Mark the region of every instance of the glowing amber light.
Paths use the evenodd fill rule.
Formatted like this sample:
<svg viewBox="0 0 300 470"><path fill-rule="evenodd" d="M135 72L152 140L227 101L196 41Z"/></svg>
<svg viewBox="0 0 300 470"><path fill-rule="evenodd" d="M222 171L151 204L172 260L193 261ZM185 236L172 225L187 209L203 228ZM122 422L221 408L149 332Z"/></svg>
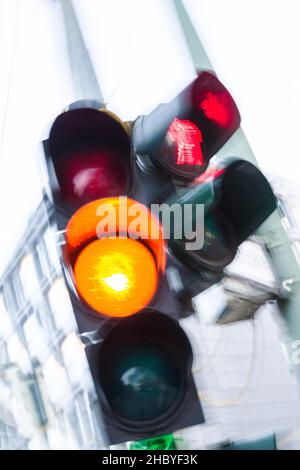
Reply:
<svg viewBox="0 0 300 470"><path fill-rule="evenodd" d="M86 246L77 257L74 267L74 275L77 290L83 299L96 311L105 315L116 317L129 316L143 309L151 300L157 289L158 277L156 265L153 255L145 245L138 241L128 238L105 238L96 240Z"/></svg>
<svg viewBox="0 0 300 470"><path fill-rule="evenodd" d="M129 238L136 239L140 237L149 248L153 254L159 271L164 271L166 262L165 244L163 236L163 232L158 220L147 207L130 198L126 198L123 209L119 198L103 198L86 204L76 211L69 221L66 228L66 237L68 256L73 260L81 248L97 238L102 238L97 226L101 220L101 214L105 214L107 209L112 210L115 214L116 228L115 233L125 233L129 231ZM136 209L140 210L140 214L144 214L148 222L144 230L140 226L140 236L131 225L136 216ZM120 215L124 210L126 217L123 219ZM152 237L152 233L157 233L157 237ZM131 212L134 207L135 210Z"/></svg>

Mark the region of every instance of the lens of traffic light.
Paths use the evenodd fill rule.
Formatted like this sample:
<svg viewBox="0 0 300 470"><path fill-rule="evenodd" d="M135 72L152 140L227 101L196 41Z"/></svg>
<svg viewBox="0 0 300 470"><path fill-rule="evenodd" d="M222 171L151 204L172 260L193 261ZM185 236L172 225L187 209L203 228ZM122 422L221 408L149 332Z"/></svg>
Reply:
<svg viewBox="0 0 300 470"><path fill-rule="evenodd" d="M205 217L204 226L204 242L203 246L200 250L190 251L191 258L195 263L211 270L216 270L218 271L228 265L235 257L237 246L236 236L234 230L229 221L220 210L215 210L217 211L208 212Z"/></svg>
<svg viewBox="0 0 300 470"><path fill-rule="evenodd" d="M236 131L240 124L240 117L238 109L231 95L221 82L217 78L216 76L208 72L202 72L194 82L192 95L193 107L193 120L201 126L206 137L210 144L214 142L209 142L216 138L218 142L213 145L219 146L224 137L226 139Z"/></svg>
<svg viewBox="0 0 300 470"><path fill-rule="evenodd" d="M159 278L165 269L166 253L162 230L159 222L147 207L131 199L125 198L106 198L90 202L76 211L69 221L66 228L66 240L65 259L70 271L73 290L95 313L115 317L121 317L135 314L147 306L155 295L159 282Z"/></svg>
<svg viewBox="0 0 300 470"><path fill-rule="evenodd" d="M156 419L162 414L166 413L178 398L180 382L179 373L175 364L167 350L150 342L141 341L134 344L120 344L120 349L113 354L110 358L111 364L111 372L107 377L105 381L107 390L111 398L111 404L114 412L126 419L134 421L146 421Z"/></svg>
<svg viewBox="0 0 300 470"><path fill-rule="evenodd" d="M96 311L105 315L118 317L131 315L143 309L150 301L156 292L158 281L158 273L154 257L148 248L140 242L129 238L102 238L89 244L79 253L74 266L74 274L77 290L86 303Z"/></svg>
<svg viewBox="0 0 300 470"><path fill-rule="evenodd" d="M170 318L157 312L144 312L141 315L124 319L108 333L103 342L99 354L99 373L100 381L110 408L124 424L135 426L151 422L155 425L160 419L166 419L170 416L174 416L184 400L187 375L190 371L192 355L190 345L184 333L178 324Z"/></svg>
<svg viewBox="0 0 300 470"><path fill-rule="evenodd" d="M61 114L54 123L51 129L49 140L49 148L59 189L60 202L67 206L77 208L88 202L99 198L115 196L126 194L130 186L131 172L130 139L125 127L117 117L103 110L98 110L90 108L71 109Z"/></svg>
<svg viewBox="0 0 300 470"><path fill-rule="evenodd" d="M203 137L201 132L197 125L190 120L176 119L175 118L171 124L167 132L159 151L163 165L176 175L191 179L198 175L206 168L207 164L202 149Z"/></svg>
<svg viewBox="0 0 300 470"><path fill-rule="evenodd" d="M113 196L126 193L127 183L127 172L123 163L122 164L123 156L122 151L115 148L108 148L86 145L79 148L71 149L64 154L64 160L60 160L57 166L57 176L60 183L62 199L68 204L73 206L77 206L95 199L109 196Z"/></svg>

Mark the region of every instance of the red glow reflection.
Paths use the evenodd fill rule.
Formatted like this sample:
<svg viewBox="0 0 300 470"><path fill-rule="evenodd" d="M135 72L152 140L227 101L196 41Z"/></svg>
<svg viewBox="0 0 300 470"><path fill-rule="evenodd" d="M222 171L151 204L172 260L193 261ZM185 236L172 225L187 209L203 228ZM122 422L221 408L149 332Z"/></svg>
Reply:
<svg viewBox="0 0 300 470"><path fill-rule="evenodd" d="M127 183L127 174L122 163L122 157L121 153L115 150L92 148L83 149L71 151L70 154L65 156L58 168L57 174L61 188L62 198L68 203L74 204L88 202L97 198L117 196L125 192Z"/></svg>
<svg viewBox="0 0 300 470"><path fill-rule="evenodd" d="M222 93L216 94L210 91L208 91L203 99L199 102L199 106L207 117L219 125L223 127L227 127L231 124L233 117L234 110L233 109L232 99L229 93L226 91Z"/></svg>
<svg viewBox="0 0 300 470"><path fill-rule="evenodd" d="M208 183L213 181L220 176L225 172L225 169L223 168L220 169L215 166L212 166L206 170L205 173L204 173L198 177L193 181L193 184Z"/></svg>
<svg viewBox="0 0 300 470"><path fill-rule="evenodd" d="M184 120L174 119L168 130L167 137L176 143L176 161L177 165L198 165L202 166L204 163L204 158L201 147L201 143L203 142L202 133L195 124L188 120Z"/></svg>

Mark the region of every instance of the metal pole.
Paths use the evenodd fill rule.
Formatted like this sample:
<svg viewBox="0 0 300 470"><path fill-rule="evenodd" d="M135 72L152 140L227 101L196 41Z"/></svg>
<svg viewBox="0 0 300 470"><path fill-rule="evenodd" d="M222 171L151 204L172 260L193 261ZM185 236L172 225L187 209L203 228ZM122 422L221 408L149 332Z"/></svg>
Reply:
<svg viewBox="0 0 300 470"><path fill-rule="evenodd" d="M244 441L230 442L225 444L220 447L220 449L225 450L232 450L230 451L239 450L237 451L246 450L277 450L276 437L275 433L270 435L266 436L250 441Z"/></svg>
<svg viewBox="0 0 300 470"><path fill-rule="evenodd" d="M300 340L300 268L293 251L291 243L285 230L282 225L279 212L277 209L260 228L257 233L263 239L276 272L279 283L286 298L278 301L278 306L282 315L286 322L286 328L289 338L289 352L292 353L292 340ZM213 69L211 64L188 14L181 0L172 0L189 50L196 70L205 69ZM239 129L218 153L216 157L222 157L239 156L258 166L256 159L254 155L243 131ZM300 382L300 364L293 363L294 372Z"/></svg>
<svg viewBox="0 0 300 470"><path fill-rule="evenodd" d="M74 81L76 97L79 100L94 100L100 103L104 103L103 97L101 91L90 56L88 49L87 49L82 35L77 17L71 0L61 0L64 18L65 27L67 38L67 42L70 64Z"/></svg>

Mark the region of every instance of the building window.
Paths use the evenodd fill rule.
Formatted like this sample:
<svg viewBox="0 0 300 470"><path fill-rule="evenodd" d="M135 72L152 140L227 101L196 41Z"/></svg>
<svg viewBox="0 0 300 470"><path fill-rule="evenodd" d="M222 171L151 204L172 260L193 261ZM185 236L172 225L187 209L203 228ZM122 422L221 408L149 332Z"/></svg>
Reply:
<svg viewBox="0 0 300 470"><path fill-rule="evenodd" d="M26 296L27 300L31 300L32 296L38 292L39 288L39 282L36 269L33 255L29 252L23 259L21 263L20 270L20 276L25 296Z"/></svg>
<svg viewBox="0 0 300 470"><path fill-rule="evenodd" d="M65 369L61 364L52 354L47 359L44 364L42 368L48 395L53 404L60 408L63 408L70 397L70 387Z"/></svg>
<svg viewBox="0 0 300 470"><path fill-rule="evenodd" d="M18 311L18 308L15 296L12 287L11 283L9 278L7 278L3 287L3 295L4 299L7 309L7 311L15 313Z"/></svg>
<svg viewBox="0 0 300 470"><path fill-rule="evenodd" d="M51 227L49 227L45 230L43 238L45 245L47 255L50 266L51 266L58 272L62 271L61 270L61 266L58 251L58 249L55 242L55 237L54 232Z"/></svg>
<svg viewBox="0 0 300 470"><path fill-rule="evenodd" d="M24 303L24 294L20 278L17 271L15 270L12 275L11 280L12 281L11 286L12 291L15 301L17 308L17 310L19 310L23 307Z"/></svg>
<svg viewBox="0 0 300 470"><path fill-rule="evenodd" d="M73 311L68 292L66 288L64 280L62 278L58 278L53 284L49 290L48 296L51 312L54 317L57 328L61 328L65 331L71 330L77 327L76 325Z"/></svg>
<svg viewBox="0 0 300 470"><path fill-rule="evenodd" d="M39 359L41 363L44 357L45 357L48 350L48 345L47 338L44 331L41 326L37 318L36 314L32 314L23 324L23 329L27 344L31 357Z"/></svg>
<svg viewBox="0 0 300 470"><path fill-rule="evenodd" d="M10 337L13 331L13 328L11 320L6 308L3 295L3 291L1 294L0 292L0 337L4 339L6 339Z"/></svg>
<svg viewBox="0 0 300 470"><path fill-rule="evenodd" d="M71 382L80 382L82 379L88 366L83 344L82 343L74 332L72 332L65 338L62 344L61 349L65 365Z"/></svg>
<svg viewBox="0 0 300 470"><path fill-rule="evenodd" d="M21 341L17 333L15 333L9 341L7 346L9 358L11 362L17 364L21 370L25 374L31 372L31 363L27 351Z"/></svg>
<svg viewBox="0 0 300 470"><path fill-rule="evenodd" d="M38 264L37 262L39 274L43 277L50 278L50 264L45 244L43 239L42 239L37 243L36 248L37 254L37 258Z"/></svg>
<svg viewBox="0 0 300 470"><path fill-rule="evenodd" d="M83 441L86 446L90 446L94 440L94 431L92 418L91 413L91 409L88 397L86 392L81 392L75 400L75 408L83 439Z"/></svg>
<svg viewBox="0 0 300 470"><path fill-rule="evenodd" d="M41 297L35 306L35 314L38 321L43 331L48 333L49 336L55 334L57 329L52 312L49 311L49 306L47 302L43 299Z"/></svg>

